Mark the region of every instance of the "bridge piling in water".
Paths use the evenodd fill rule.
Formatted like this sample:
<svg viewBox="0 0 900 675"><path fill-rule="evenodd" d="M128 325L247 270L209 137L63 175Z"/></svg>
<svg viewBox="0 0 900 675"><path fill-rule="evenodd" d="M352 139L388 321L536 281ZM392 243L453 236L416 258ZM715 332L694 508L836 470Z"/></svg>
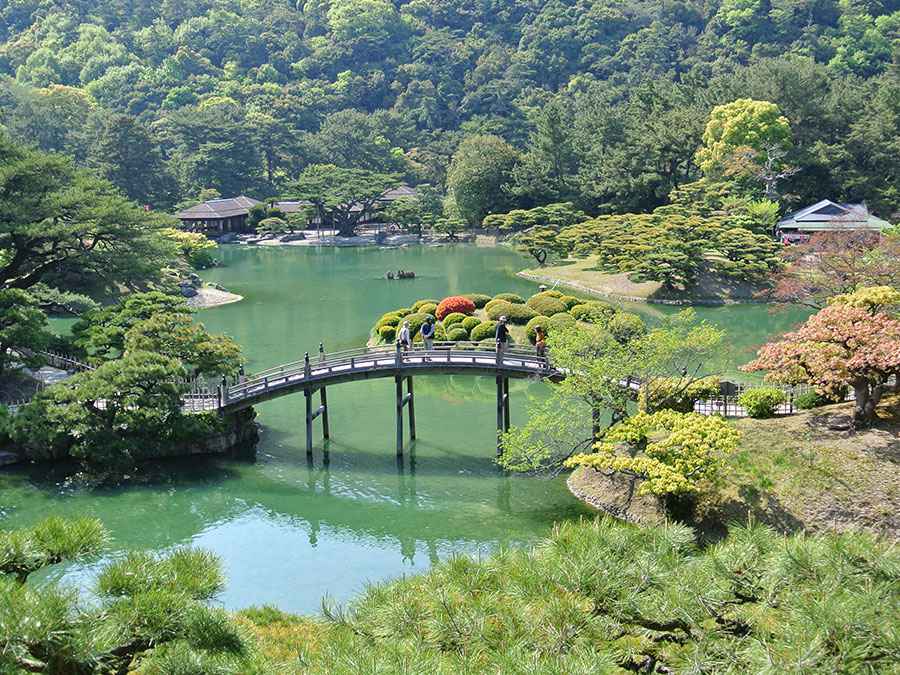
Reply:
<svg viewBox="0 0 900 675"><path fill-rule="evenodd" d="M401 457L403 453L403 408L408 406L409 412L410 440L415 440L416 436L415 415L413 385L413 380L412 376L406 377L407 383L407 394L403 393L403 376L395 376L396 404L396 423L397 445L397 456Z"/></svg>
<svg viewBox="0 0 900 675"><path fill-rule="evenodd" d="M510 407L509 384L509 378L498 375L496 379L497 389L497 456L502 455L502 435L510 429Z"/></svg>

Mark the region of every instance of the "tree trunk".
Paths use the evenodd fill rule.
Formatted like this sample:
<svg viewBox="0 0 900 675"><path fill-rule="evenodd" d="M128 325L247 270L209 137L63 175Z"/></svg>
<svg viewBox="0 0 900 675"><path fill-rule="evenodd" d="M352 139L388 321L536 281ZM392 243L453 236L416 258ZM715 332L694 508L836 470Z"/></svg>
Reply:
<svg viewBox="0 0 900 675"><path fill-rule="evenodd" d="M854 426L859 429L868 427L874 419L875 410L880 402L884 388L883 384L873 385L867 380L861 380L854 383L853 386L855 397L855 406L853 418Z"/></svg>

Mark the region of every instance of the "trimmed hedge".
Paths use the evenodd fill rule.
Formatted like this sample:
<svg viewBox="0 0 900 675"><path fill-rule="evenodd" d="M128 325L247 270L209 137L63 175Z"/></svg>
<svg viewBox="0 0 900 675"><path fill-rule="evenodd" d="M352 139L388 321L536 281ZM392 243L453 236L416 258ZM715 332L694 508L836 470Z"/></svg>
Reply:
<svg viewBox="0 0 900 675"><path fill-rule="evenodd" d="M794 404L796 408L803 410L807 410L811 409L832 403L832 401L827 397L815 391L810 391L797 395L794 399Z"/></svg>
<svg viewBox="0 0 900 675"><path fill-rule="evenodd" d="M469 315L473 314L476 308L472 301L462 296L450 296L442 300L437 306L435 315L442 320L446 316L452 313L460 313L465 315Z"/></svg>
<svg viewBox="0 0 900 675"><path fill-rule="evenodd" d="M545 291L541 291L538 295L544 295L550 297L558 298L562 298L564 294L560 291L554 290L549 290Z"/></svg>
<svg viewBox="0 0 900 675"><path fill-rule="evenodd" d="M413 313L413 309L407 307L405 308L400 308L396 310L394 310L394 312L402 317L407 315Z"/></svg>
<svg viewBox="0 0 900 675"><path fill-rule="evenodd" d="M444 326L448 328L453 325L462 323L465 318L467 318L465 314L458 312L453 312L448 314L441 319Z"/></svg>
<svg viewBox="0 0 900 675"><path fill-rule="evenodd" d="M565 303L567 310L571 310L574 307L584 303L584 300L581 299L574 296L564 295L559 298L561 302Z"/></svg>
<svg viewBox="0 0 900 675"><path fill-rule="evenodd" d="M386 342L392 342L396 339L397 327L389 325L385 325L377 330L379 337Z"/></svg>
<svg viewBox="0 0 900 675"><path fill-rule="evenodd" d="M493 320L497 320L502 316L506 316L511 323L521 325L527 324L527 322L539 314L526 305L520 304L515 304L502 300L495 300L488 304L486 311L489 318Z"/></svg>
<svg viewBox="0 0 900 675"><path fill-rule="evenodd" d="M549 333L550 317L538 316L530 320L526 325L526 336L531 344L536 344L536 330L538 326L543 327L545 333Z"/></svg>
<svg viewBox="0 0 900 675"><path fill-rule="evenodd" d="M634 314L621 312L614 315L609 321L607 325L607 329L612 336L619 342L624 344L646 333L646 326L641 318Z"/></svg>
<svg viewBox="0 0 900 675"><path fill-rule="evenodd" d="M466 294L462 296L472 301L476 308L483 308L486 304L492 300L492 297L488 295L475 293L476 294Z"/></svg>
<svg viewBox="0 0 900 675"><path fill-rule="evenodd" d="M375 325L376 332L385 326L391 326L395 327L399 325L401 321L401 316L395 313L388 313L383 315Z"/></svg>
<svg viewBox="0 0 900 675"><path fill-rule="evenodd" d="M601 301L589 301L570 308L569 312L575 319L586 323L603 324L614 316L617 312L616 308L609 304Z"/></svg>
<svg viewBox="0 0 900 675"><path fill-rule="evenodd" d="M772 387L760 387L746 390L737 399L738 404L745 408L749 416L753 418L768 418L773 417L778 406L786 401L786 394L780 389Z"/></svg>
<svg viewBox="0 0 900 675"><path fill-rule="evenodd" d="M418 306L415 312L420 313L429 314L436 317L437 303L429 303L419 304L417 303Z"/></svg>
<svg viewBox="0 0 900 675"><path fill-rule="evenodd" d="M552 291L548 291L531 296L528 300L526 304L535 311L540 314L548 317L562 312L566 312L568 308L558 297L551 295Z"/></svg>
<svg viewBox="0 0 900 675"><path fill-rule="evenodd" d="M465 317L461 323L462 327L471 333L472 330L481 323L481 319L477 317Z"/></svg>
<svg viewBox="0 0 900 675"><path fill-rule="evenodd" d="M422 299L415 302L412 306L412 313L421 313L421 307L424 305L432 304L436 306L440 301L436 299Z"/></svg>
<svg viewBox="0 0 900 675"><path fill-rule="evenodd" d="M454 342L464 341L468 340L469 336L468 332L463 327L459 326L453 326L447 333L447 340Z"/></svg>
<svg viewBox="0 0 900 675"><path fill-rule="evenodd" d="M525 299L521 296L517 294L511 293L501 293L494 296L494 299L500 300L504 300L511 303L516 304L525 304Z"/></svg>
<svg viewBox="0 0 900 675"><path fill-rule="evenodd" d="M549 318L549 330L552 332L575 326L577 322L571 315L566 312L561 312L556 314L555 314Z"/></svg>
<svg viewBox="0 0 900 675"><path fill-rule="evenodd" d="M497 323L498 322L490 320L492 321L486 321L478 325L471 331L470 338L472 341L479 342L485 340L494 340Z"/></svg>

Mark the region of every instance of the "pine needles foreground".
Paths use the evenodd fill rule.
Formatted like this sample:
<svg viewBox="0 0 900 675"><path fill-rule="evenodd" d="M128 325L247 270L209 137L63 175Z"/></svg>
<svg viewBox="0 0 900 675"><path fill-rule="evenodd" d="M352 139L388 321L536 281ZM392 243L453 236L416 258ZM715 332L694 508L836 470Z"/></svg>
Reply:
<svg viewBox="0 0 900 675"><path fill-rule="evenodd" d="M461 556L435 566L430 572L371 588L347 608L326 607L324 619L297 618L270 608L251 609L232 616L203 604L222 584L216 559L198 551L181 551L166 559L134 554L115 563L99 577L99 608L77 610L73 595L53 588L32 589L8 577L0 594L0 672L33 670L37 662L47 664L47 672L123 672L131 668L150 674L287 673L612 673L616 672L745 673L820 672L863 673L891 672L900 660L900 555L895 547L864 533L783 537L760 525L734 528L722 543L699 549L690 529L677 525L643 530L604 519L559 525L546 541L531 551L506 550L479 561Z"/></svg>

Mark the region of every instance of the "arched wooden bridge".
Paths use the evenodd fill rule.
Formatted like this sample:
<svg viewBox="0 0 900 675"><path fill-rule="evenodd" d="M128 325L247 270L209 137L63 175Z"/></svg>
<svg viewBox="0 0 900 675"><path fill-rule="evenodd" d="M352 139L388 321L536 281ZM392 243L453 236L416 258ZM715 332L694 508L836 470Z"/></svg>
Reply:
<svg viewBox="0 0 900 675"><path fill-rule="evenodd" d="M403 451L403 410L407 407L411 440L416 438L413 377L417 375L444 374L469 374L495 377L497 384L497 435L509 429L509 378L542 378L561 379L564 375L552 368L546 358L537 354L535 349L511 346L499 351L494 345L478 343L436 343L429 351L418 345L409 350L391 346L368 347L326 354L321 344L318 355L310 357L308 352L302 360L268 369L230 385L226 383L219 387L216 396L186 396L185 407L190 410L218 410L224 413L237 411L269 400L303 391L306 402L306 429L307 453L313 452L313 421L321 416L323 437L329 439L327 387L341 383L381 378L395 379L398 455ZM313 396L318 391L320 398L319 406L313 406Z"/></svg>

